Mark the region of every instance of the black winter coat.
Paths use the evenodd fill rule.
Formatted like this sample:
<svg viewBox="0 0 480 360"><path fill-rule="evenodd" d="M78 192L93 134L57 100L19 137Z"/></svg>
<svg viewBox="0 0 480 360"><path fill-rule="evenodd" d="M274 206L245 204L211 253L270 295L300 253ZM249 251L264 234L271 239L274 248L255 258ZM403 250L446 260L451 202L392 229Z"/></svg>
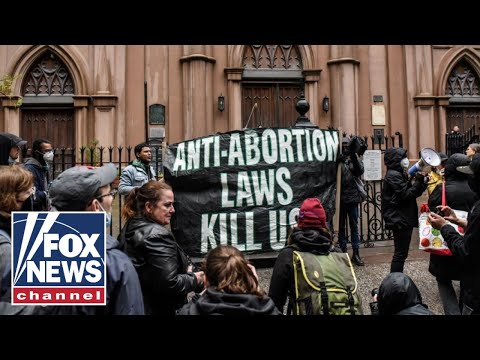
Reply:
<svg viewBox="0 0 480 360"><path fill-rule="evenodd" d="M22 211L47 211L47 178L48 172L36 159L32 158L28 158L24 164L25 168L33 174L34 178L35 194L31 198L24 202L22 209Z"/></svg>
<svg viewBox="0 0 480 360"><path fill-rule="evenodd" d="M197 281L194 273L187 273L187 268L189 264L188 258L176 241L173 234L163 226L146 217L136 216L129 220L125 226L125 251L132 261L139 275L143 294L146 314L159 315L175 315L175 311L183 306L187 301L187 294L197 288ZM124 242L120 237L120 243Z"/></svg>
<svg viewBox="0 0 480 360"><path fill-rule="evenodd" d="M468 165L468 158L462 154L453 154L449 159L445 168L445 182L446 204L453 209L466 211L469 212L479 197L471 190L468 184L468 175L456 171L456 167ZM430 254L429 272L435 277L446 280L461 280L461 264L459 260L456 256L445 256ZM438 184L430 196L428 202L429 209L432 209L441 204L442 200L442 184Z"/></svg>
<svg viewBox="0 0 480 360"><path fill-rule="evenodd" d="M441 233L452 252L462 262L463 270L461 279L464 304L473 309L476 313L480 313L480 201L476 201L468 217L468 224L463 238L451 225L442 226Z"/></svg>
<svg viewBox="0 0 480 360"><path fill-rule="evenodd" d="M423 182L423 177L419 179L415 178L413 184L408 178L400 164L401 160L406 157L406 150L402 148L393 148L386 149L384 157L384 162L387 168L387 172L383 180L382 199L382 214L386 229L399 230L418 227L418 210L416 198L422 195L428 185Z"/></svg>
<svg viewBox="0 0 480 360"><path fill-rule="evenodd" d="M434 315L422 301L421 295L417 287L409 277L402 273L398 272L394 272L389 274L382 282L378 294L378 315Z"/></svg>
<svg viewBox="0 0 480 360"><path fill-rule="evenodd" d="M288 296L294 298L295 290L293 263L293 252L296 248L300 251L328 255L330 251L331 240L324 232L313 229L301 229L297 228L292 231L291 238L292 246L288 246L281 250L275 262L269 287L269 297L273 300L278 310L283 311ZM292 298L289 303L293 304Z"/></svg>
<svg viewBox="0 0 480 360"><path fill-rule="evenodd" d="M342 163L342 178L341 199L341 203L348 204L357 204L363 201L361 197L356 183L354 177L360 177L364 172L364 168L362 160L358 158L358 154L352 154L345 156L345 159Z"/></svg>
<svg viewBox="0 0 480 360"><path fill-rule="evenodd" d="M197 301L192 301L182 307L177 315L230 315L243 316L266 315L283 315L275 306L274 302L268 297L259 298L255 295L249 294L231 294L215 291L215 288L208 288L203 295L199 297Z"/></svg>

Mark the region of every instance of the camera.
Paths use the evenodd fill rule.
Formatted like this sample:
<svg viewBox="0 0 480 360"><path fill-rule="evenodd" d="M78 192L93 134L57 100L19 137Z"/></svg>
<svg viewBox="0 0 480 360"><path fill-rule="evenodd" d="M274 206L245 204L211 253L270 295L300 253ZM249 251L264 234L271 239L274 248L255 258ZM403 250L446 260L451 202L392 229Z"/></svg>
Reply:
<svg viewBox="0 0 480 360"><path fill-rule="evenodd" d="M350 140L347 146L348 151L351 153L355 153L359 155L360 156L362 156L368 148L368 144L361 137L357 136L353 136Z"/></svg>

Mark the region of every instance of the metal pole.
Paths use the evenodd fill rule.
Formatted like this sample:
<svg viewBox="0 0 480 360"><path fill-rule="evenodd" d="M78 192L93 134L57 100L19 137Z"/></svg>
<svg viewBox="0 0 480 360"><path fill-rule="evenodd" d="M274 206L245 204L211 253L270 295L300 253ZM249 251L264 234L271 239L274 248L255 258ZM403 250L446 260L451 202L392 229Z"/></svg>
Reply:
<svg viewBox="0 0 480 360"><path fill-rule="evenodd" d="M337 168L336 192L335 205L335 212L333 222L333 245L335 246L338 244L340 215L340 203L341 193L342 165L342 161L339 161ZM343 132L341 127L338 128L339 138L339 147L338 156L340 157L342 154L342 142Z"/></svg>
<svg viewBox="0 0 480 360"><path fill-rule="evenodd" d="M144 81L144 102L145 128L145 140L148 144L148 115L147 96L147 81Z"/></svg>

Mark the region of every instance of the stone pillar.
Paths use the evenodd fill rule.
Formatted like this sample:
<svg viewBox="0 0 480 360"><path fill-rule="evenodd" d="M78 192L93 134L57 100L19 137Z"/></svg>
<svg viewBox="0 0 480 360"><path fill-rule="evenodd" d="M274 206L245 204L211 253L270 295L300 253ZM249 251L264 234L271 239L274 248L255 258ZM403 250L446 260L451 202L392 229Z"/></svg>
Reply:
<svg viewBox="0 0 480 360"><path fill-rule="evenodd" d="M94 134L88 134L88 130L94 127L89 125L88 116L88 109L90 97L85 95L78 95L73 97L75 113L74 114L76 126L76 134L75 143L77 149L84 145L88 145L89 138Z"/></svg>
<svg viewBox="0 0 480 360"><path fill-rule="evenodd" d="M197 137L204 136L214 133L214 129L213 110L216 105L216 98L213 93L213 67L216 61L213 57L205 55L204 53L210 53L207 45L197 46L186 46L184 52L185 54L180 60L182 68L183 105L184 139L189 139ZM193 53L201 50L203 53Z"/></svg>
<svg viewBox="0 0 480 360"><path fill-rule="evenodd" d="M95 95L92 96L92 102L94 109L93 115L94 119L93 127L94 129L94 138L98 140L101 146L107 147L115 144L115 135L116 123L115 125L116 113L115 108L118 100L117 96L112 95L112 81L111 60L115 53L115 46L105 45L101 45L95 48ZM92 141L94 139L87 139L87 143Z"/></svg>
<svg viewBox="0 0 480 360"><path fill-rule="evenodd" d="M320 74L322 70L318 69L308 69L303 71L303 74L305 82L305 98L311 105L309 112L309 117L312 123L320 126L320 115L321 109L323 96L318 93L318 85L320 78Z"/></svg>
<svg viewBox="0 0 480 360"><path fill-rule="evenodd" d="M227 79L227 91L226 102L228 113L229 122L228 131L230 131L242 129L241 108L242 101L241 88L240 82L242 78L243 68L225 68L224 72L225 72Z"/></svg>
<svg viewBox="0 0 480 360"><path fill-rule="evenodd" d="M436 148L435 135L438 131L438 125L435 124L435 108L436 98L433 94L433 76L431 47L427 45L416 45L414 46L406 46L406 62L408 78L407 88L413 96L413 108L409 113L408 121L410 126L408 148L412 159L418 158L418 153L422 148L427 147ZM411 136L416 133L418 136Z"/></svg>
<svg viewBox="0 0 480 360"><path fill-rule="evenodd" d="M332 58L326 63L329 66L331 87L332 94L330 98L330 108L332 116L332 124L335 128L342 127L343 131L349 134L355 134L359 131L358 124L358 118L359 114L358 105L358 67L360 62L353 57L353 49L349 46L331 45L331 52Z"/></svg>
<svg viewBox="0 0 480 360"><path fill-rule="evenodd" d="M0 131L11 133L18 136L20 133L20 107L16 105L19 98L18 96L12 96L11 98L5 97L0 97L1 105L4 110L4 129ZM30 146L33 144L27 144Z"/></svg>

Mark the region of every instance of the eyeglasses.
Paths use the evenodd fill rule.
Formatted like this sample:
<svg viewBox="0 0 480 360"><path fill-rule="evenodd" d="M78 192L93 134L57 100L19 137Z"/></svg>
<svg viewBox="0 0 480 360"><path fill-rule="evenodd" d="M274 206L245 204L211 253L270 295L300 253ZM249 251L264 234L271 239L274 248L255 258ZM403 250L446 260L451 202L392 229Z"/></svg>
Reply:
<svg viewBox="0 0 480 360"><path fill-rule="evenodd" d="M106 196L112 196L112 199L116 199L115 198L118 192L118 190L112 190L112 191L106 194L98 196L98 197L95 198L98 199L102 198Z"/></svg>

